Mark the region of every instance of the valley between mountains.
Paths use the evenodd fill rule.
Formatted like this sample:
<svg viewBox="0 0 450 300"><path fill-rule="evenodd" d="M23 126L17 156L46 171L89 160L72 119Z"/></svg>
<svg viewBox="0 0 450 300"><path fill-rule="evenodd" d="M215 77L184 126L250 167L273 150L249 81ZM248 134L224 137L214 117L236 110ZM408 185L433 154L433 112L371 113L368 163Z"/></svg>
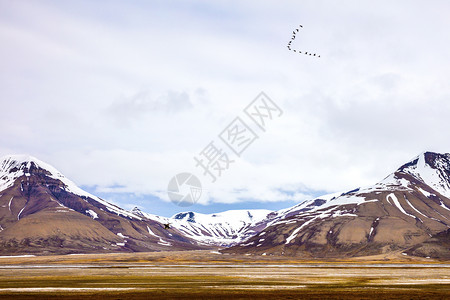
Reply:
<svg viewBox="0 0 450 300"><path fill-rule="evenodd" d="M356 188L354 190L322 196L279 211L261 210L235 210L206 215L194 212L181 212L170 218L163 217L144 212L136 208L130 211L123 209L81 189L52 166L31 156L13 155L0 158L0 255L51 255L56 254L173 251L210 249L230 254L289 256L308 259L329 258L351 258L399 252L403 255L444 260L450 259L450 154L424 152L372 186Z"/></svg>

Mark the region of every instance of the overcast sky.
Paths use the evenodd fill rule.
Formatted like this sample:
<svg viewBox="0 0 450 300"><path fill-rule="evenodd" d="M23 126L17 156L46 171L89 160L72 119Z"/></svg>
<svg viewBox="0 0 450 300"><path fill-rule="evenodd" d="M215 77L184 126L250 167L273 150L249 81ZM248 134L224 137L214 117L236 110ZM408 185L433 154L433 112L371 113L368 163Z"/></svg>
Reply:
<svg viewBox="0 0 450 300"><path fill-rule="evenodd" d="M450 101L450 34L449 1L124 1L16 1L0 0L0 155L28 153L51 164L82 187L128 209L136 205L148 212L169 216L184 209L169 202L166 191L169 180L177 173L190 172L198 176L205 189L199 204L186 208L207 213L236 208L283 208L324 193L342 191L376 183L422 151L450 152L449 123ZM247 122L243 110L263 90L284 112L268 124L266 132L255 130L259 137L240 157L235 156L217 137L237 115ZM235 161L214 183L195 164L194 159L212 140ZM296 49L321 54L320 58L294 53L286 48L294 29L303 24L292 45Z"/></svg>

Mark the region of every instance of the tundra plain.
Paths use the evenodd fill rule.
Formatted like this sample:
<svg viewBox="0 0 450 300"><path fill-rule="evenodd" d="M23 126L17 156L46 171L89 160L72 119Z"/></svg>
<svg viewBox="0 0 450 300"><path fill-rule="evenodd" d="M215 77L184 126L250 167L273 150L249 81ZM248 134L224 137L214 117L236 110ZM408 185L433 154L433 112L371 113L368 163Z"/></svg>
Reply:
<svg viewBox="0 0 450 300"><path fill-rule="evenodd" d="M286 257L220 254L216 251L182 251L176 252L131 253L18 257L0 257L0 299L189 299L374 299L450 299L450 266L449 262L404 256L399 253L386 256L377 256L348 260L311 261Z"/></svg>

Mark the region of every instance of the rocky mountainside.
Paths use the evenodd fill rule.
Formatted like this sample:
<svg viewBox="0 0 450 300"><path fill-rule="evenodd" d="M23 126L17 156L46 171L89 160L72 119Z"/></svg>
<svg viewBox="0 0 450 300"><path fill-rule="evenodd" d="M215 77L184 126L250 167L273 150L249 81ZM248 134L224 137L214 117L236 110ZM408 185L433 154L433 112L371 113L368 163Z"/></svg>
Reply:
<svg viewBox="0 0 450 300"><path fill-rule="evenodd" d="M50 254L149 251L199 249L204 248L196 242L187 238L177 230L165 230L165 218L148 218L120 208L82 190L53 167L33 157L14 155L0 158L0 254Z"/></svg>
<svg viewBox="0 0 450 300"><path fill-rule="evenodd" d="M355 189L347 192L324 196L269 215L264 227L260 232L246 241L222 251L232 253L242 253L291 255L307 257L348 257L378 254L405 250L405 255L410 254L435 257L449 257L450 249L440 245L449 238L448 230L450 226L450 154L442 154L425 152L403 166L380 182L372 186Z"/></svg>

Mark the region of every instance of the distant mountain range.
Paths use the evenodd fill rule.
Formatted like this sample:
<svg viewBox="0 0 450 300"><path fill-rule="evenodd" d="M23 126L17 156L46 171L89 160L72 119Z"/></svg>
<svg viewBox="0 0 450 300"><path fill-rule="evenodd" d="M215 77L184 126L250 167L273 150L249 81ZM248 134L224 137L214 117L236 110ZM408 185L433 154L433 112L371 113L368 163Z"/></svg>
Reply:
<svg viewBox="0 0 450 300"><path fill-rule="evenodd" d="M223 212L208 215L191 212L179 213L172 217L173 221L173 226L182 232L185 236L198 241L204 244L224 246L230 246L246 240L259 232L261 228L257 227L266 220L268 215L273 211L265 210L232 210Z"/></svg>
<svg viewBox="0 0 450 300"><path fill-rule="evenodd" d="M349 257L379 254L400 251L407 255L450 259L450 154L424 152L375 185L320 197L279 211L259 210L234 210L208 215L192 212L182 212L168 218L143 212L137 208L127 211L82 190L53 167L31 156L12 155L0 158L0 255L25 254L55 254L152 251L206 249L221 247L221 252L261 255L285 255L309 258L326 257Z"/></svg>
<svg viewBox="0 0 450 300"><path fill-rule="evenodd" d="M170 218L166 218L142 212L139 208L136 207L130 212L145 219L159 221L170 226L171 231L176 231L193 241L195 241L194 244L206 246L220 246L227 247L238 243L245 240L259 232L254 226L266 218L273 211L265 210L231 210L214 214L204 214L192 212L185 212L179 213Z"/></svg>

